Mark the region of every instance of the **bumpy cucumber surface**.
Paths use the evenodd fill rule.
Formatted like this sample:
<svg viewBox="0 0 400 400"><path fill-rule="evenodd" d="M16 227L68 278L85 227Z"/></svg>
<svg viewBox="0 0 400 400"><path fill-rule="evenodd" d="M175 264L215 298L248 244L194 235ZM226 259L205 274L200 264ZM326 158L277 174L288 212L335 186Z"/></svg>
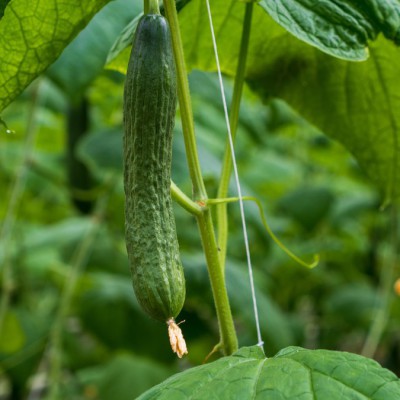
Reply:
<svg viewBox="0 0 400 400"><path fill-rule="evenodd" d="M170 189L172 146L172 135L176 106L176 72L168 23L161 15L147 14L138 22L127 73L124 96L124 181L126 198L125 211L125 225L126 241L135 294L143 309L153 318L163 321L176 317L182 309L185 297L185 284L183 270L180 260Z"/></svg>

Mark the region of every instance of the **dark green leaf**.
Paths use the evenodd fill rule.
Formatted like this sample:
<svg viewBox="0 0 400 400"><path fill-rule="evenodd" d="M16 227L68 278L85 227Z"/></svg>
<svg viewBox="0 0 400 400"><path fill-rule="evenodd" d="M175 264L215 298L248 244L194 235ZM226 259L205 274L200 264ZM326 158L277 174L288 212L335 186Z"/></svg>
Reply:
<svg viewBox="0 0 400 400"><path fill-rule="evenodd" d="M336 324L341 327L344 323L351 327L358 326L365 326L365 330L370 326L375 316L376 309L384 306L382 299L374 289L367 285L359 283L352 283L345 285L341 285L334 289L332 293L326 301L325 309L334 320L341 321Z"/></svg>
<svg viewBox="0 0 400 400"><path fill-rule="evenodd" d="M108 54L106 63L111 63L121 52L125 50L132 45L133 37L138 23L143 14L141 13L126 25L112 46ZM128 49L129 54L131 49Z"/></svg>
<svg viewBox="0 0 400 400"><path fill-rule="evenodd" d="M121 400L130 400L139 395L152 386L167 378L170 374L169 370L161 365L149 360L128 354L117 354L110 362L104 365L84 370L79 372L80 380L85 384L95 388L98 394L97 399L102 400L116 399Z"/></svg>
<svg viewBox="0 0 400 400"><path fill-rule="evenodd" d="M285 195L279 202L278 207L287 215L292 217L302 225L306 229L311 230L326 216L330 209L333 202L333 194L328 188L320 187L315 187L303 186Z"/></svg>
<svg viewBox="0 0 400 400"><path fill-rule="evenodd" d="M14 0L8 4L3 17L0 22L0 112L4 109L12 100L57 58L65 47L90 20L95 13L110 0L87 0L83 3L79 0L64 1L60 0L49 0L45 1L35 0L28 2L24 0Z"/></svg>
<svg viewBox="0 0 400 400"><path fill-rule="evenodd" d="M161 361L174 360L174 355L170 348L166 325L151 319L144 314L137 301L133 290L130 276L95 272L86 274L81 278L77 303L79 307L79 314L83 322L84 328L110 349L118 349L123 348L132 350L136 353L154 357Z"/></svg>
<svg viewBox="0 0 400 400"><path fill-rule="evenodd" d="M329 0L325 2L309 0L279 0L275 1L261 0L259 4L271 15L274 20L298 38L318 48L323 51L340 58L351 60L365 60L368 56L368 40L374 40L381 31L387 38L399 43L400 39L400 3L396 0Z"/></svg>
<svg viewBox="0 0 400 400"><path fill-rule="evenodd" d="M246 399L267 400L295 399L302 400L339 400L343 399L372 400L394 400L400 397L400 380L391 372L383 368L376 362L354 354L323 350L307 350L297 347L290 347L283 350L272 358L265 358L260 348L255 347L241 349L232 356L223 358L213 363L195 368L176 375L140 396L139 400L160 399L193 400L209 398L211 393L213 399L226 400Z"/></svg>
<svg viewBox="0 0 400 400"><path fill-rule="evenodd" d="M87 26L65 50L58 60L47 70L47 75L61 87L71 98L75 98L81 94L85 89L102 70L109 50L116 37L124 26L134 17L141 7L140 2L134 3L130 0L117 0L112 2L102 9L90 22Z"/></svg>
<svg viewBox="0 0 400 400"><path fill-rule="evenodd" d="M400 171L400 161L398 155L398 149L400 118L400 105L398 72L400 68L400 53L394 45L384 40L379 40L370 47L371 59L363 63L351 63L338 60L302 45L293 43L289 37L281 38L280 45L287 50L284 55L275 47L270 56L271 63L266 62L263 69L254 70L250 79L252 87L260 89L260 93L266 98L272 95L281 97L326 134L339 141L355 156L360 165L389 199L399 195L398 178Z"/></svg>
<svg viewBox="0 0 400 400"><path fill-rule="evenodd" d="M117 70L122 73L126 73L126 67L128 62L124 63L119 62L120 58L128 60L130 53L130 47L132 43L135 31L138 23L143 13L141 13L126 25L117 38L109 51L107 58L107 63L109 68ZM184 6L192 0L176 0L176 5L177 11L180 11ZM163 7L161 3L161 11L163 14ZM118 59L115 63L113 62L117 57Z"/></svg>
<svg viewBox="0 0 400 400"><path fill-rule="evenodd" d="M122 169L122 131L118 130L107 130L96 133L93 133L84 138L80 143L78 153L81 159L87 163L93 172L106 170L121 171Z"/></svg>
<svg viewBox="0 0 400 400"><path fill-rule="evenodd" d="M370 48L371 57L367 62L361 63L346 62L327 55L310 46L304 44L286 32L267 16L261 8L256 6L254 10L252 29L247 66L247 78L251 85L267 100L273 96L282 98L324 133L341 142L356 158L360 165L389 199L399 194L400 159L398 155L398 147L400 127L400 81L397 74L400 69L400 51L393 44L382 38L373 43ZM214 71L216 67L204 4L198 0L193 0L181 11L180 20L185 51L189 68ZM229 3L217 0L213 2L214 24L222 69L226 74L233 75L236 67L244 7L240 2L233 1Z"/></svg>

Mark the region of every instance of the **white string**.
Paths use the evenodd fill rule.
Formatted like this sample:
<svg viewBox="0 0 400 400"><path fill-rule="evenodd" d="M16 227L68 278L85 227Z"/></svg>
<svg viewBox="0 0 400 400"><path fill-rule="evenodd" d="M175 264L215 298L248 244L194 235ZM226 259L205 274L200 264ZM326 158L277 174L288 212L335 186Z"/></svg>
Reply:
<svg viewBox="0 0 400 400"><path fill-rule="evenodd" d="M258 346L262 347L264 345L261 335L258 311L257 306L252 266L251 261L247 231L245 217L242 194L241 189L237 167L233 141L231 132L228 112L223 83L217 48L210 7L209 0L206 0L208 14L211 33L217 68L221 93L225 117L227 128L234 173L238 193L241 217L243 232L246 254L251 290L254 312L256 327L257 330Z"/></svg>

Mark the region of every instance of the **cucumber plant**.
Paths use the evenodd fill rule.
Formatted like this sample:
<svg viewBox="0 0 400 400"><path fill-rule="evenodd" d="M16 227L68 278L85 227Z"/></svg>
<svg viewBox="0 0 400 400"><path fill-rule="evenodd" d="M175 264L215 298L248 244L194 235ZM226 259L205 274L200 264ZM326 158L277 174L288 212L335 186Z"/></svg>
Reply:
<svg viewBox="0 0 400 400"><path fill-rule="evenodd" d="M136 294L141 305L150 316L168 324L172 347L180 357L186 350L180 330L175 321L184 303L185 287L171 205L170 173L172 129L176 102L178 96L190 176L193 184L193 195L191 199L172 183L172 197L197 219L214 297L220 337L217 349L227 356L216 362L184 373L155 388L142 398L171 398L179 391L183 398L205 398L210 387L215 398L300 398L333 399L340 398L395 399L400 397L399 379L370 360L340 352L303 350L298 348L287 348L267 360L260 348L243 349L235 353L238 345L225 284L224 270L227 236L226 201L230 173L230 155L226 152L217 199L208 199L199 164L183 48L193 41L192 53L210 48L204 41L206 26L190 32L194 15L199 15L198 26L203 16L203 0L164 0L165 19L160 15L156 0L144 0L144 18L139 26L127 76L125 98L125 163L127 244ZM237 49L230 45L223 49L230 65L225 65L225 72L235 77L235 89L231 111L231 128L237 124L242 85L246 78L265 97L272 95L284 98L324 131L343 142L382 185L393 199L397 192L394 184L397 173L398 109L399 99L394 81L400 61L396 47L381 37L371 49L375 64L363 67L364 63L352 64L325 55L291 37L278 24L303 40L336 57L361 61L367 57L369 41L382 32L387 39L399 42L400 7L397 0L357 2L347 0L329 1L322 7L315 2L282 0L274 2L265 0L245 2L214 0L220 23L219 35L234 22L239 27L245 14L238 66L235 74L231 61L237 58ZM0 31L0 53L4 59L0 66L0 111L58 56L64 46L107 0L88 0L83 10L78 0L45 2L34 0L35 19L22 0L4 3L0 11ZM184 6L181 23L186 19L185 46L182 45L175 6L177 2ZM209 57L199 57L194 61L189 55L190 68L212 69ZM252 20L258 28L256 37L249 47L249 30ZM373 355L382 333L373 327L372 351ZM339 77L345 77L353 90L341 90ZM250 71L245 70L246 52L252 53ZM336 99L346 99L349 94L360 95L344 105ZM375 138L377 126L383 138L377 147ZM213 205L217 206L215 226L210 210ZM371 93L381 96L371 108ZM230 43L234 35L232 29L227 29ZM347 115L350 104L355 116ZM9 131L0 118L0 127ZM148 37L157 37L156 41L147 42ZM355 75L370 78L354 80ZM385 315L376 321L387 321ZM363 118L368 108L368 118Z"/></svg>

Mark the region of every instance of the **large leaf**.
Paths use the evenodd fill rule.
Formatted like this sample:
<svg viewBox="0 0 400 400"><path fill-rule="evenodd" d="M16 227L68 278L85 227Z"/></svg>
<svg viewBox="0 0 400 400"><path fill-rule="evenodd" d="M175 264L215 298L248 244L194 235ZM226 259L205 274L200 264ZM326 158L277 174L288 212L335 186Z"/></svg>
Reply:
<svg viewBox="0 0 400 400"><path fill-rule="evenodd" d="M329 0L323 2L311 0L279 0L273 1L261 0L260 4L272 17L277 22L290 32L300 39L315 46L324 51L337 57L352 60L365 60L368 56L368 40L374 39L381 32L388 38L399 44L400 40L400 3L396 0Z"/></svg>
<svg viewBox="0 0 400 400"><path fill-rule="evenodd" d="M71 98L75 98L80 95L91 82L96 78L103 68L108 53L112 44L123 27L138 13L142 6L140 2L133 2L130 0L115 0L102 9L90 22L86 27L77 37L65 50L58 60L49 68L47 75L59 85Z"/></svg>
<svg viewBox="0 0 400 400"><path fill-rule="evenodd" d="M370 47L371 57L366 63L353 63L339 60L299 41L280 27L259 7L254 8L251 39L247 67L247 80L266 100L273 96L281 97L326 134L340 141L357 159L360 165L389 198L400 192L396 184L400 171L399 145L400 109L400 81L397 76L400 69L400 50L383 38L375 42ZM188 68L210 71L216 70L205 6L200 0L193 0L181 11L180 20ZM215 0L213 4L213 19L223 72L233 76L236 67L244 7L240 2Z"/></svg>
<svg viewBox="0 0 400 400"><path fill-rule="evenodd" d="M12 0L5 9L4 15L0 22L0 112L31 82L51 64L61 53L64 48L90 20L97 11L110 0L72 0L68 1L58 0L33 0L29 2L25 0Z"/></svg>
<svg viewBox="0 0 400 400"><path fill-rule="evenodd" d="M323 350L307 350L296 347L290 347L285 349L272 358L266 358L259 347L251 347L242 349L230 357L225 357L213 363L194 368L174 376L140 396L139 400L160 399L192 400L203 399L236 400L249 399L265 400L269 399L326 400L352 399L357 400L391 400L398 399L400 395L400 380L391 372L383 368L376 362L354 354Z"/></svg>

